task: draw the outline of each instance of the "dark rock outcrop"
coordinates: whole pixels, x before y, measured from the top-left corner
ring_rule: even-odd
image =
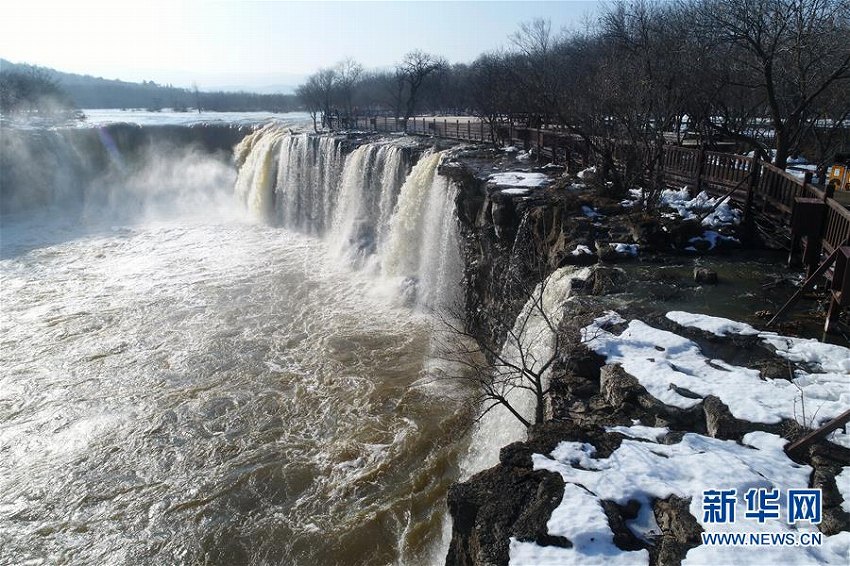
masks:
[[[455,484],[449,489],[448,506],[453,519],[452,538],[445,564],[460,565],[507,564],[510,537],[525,541],[532,541],[545,546],[551,545],[565,547],[572,546],[566,538],[549,535],[545,524],[562,499],[564,484],[560,476],[550,472],[531,470],[530,450],[519,445],[511,445],[502,449],[500,465],[475,475],[469,482]]]
[[[694,270],[694,281],[699,284],[718,284],[718,274],[714,271],[710,269],[702,267],[696,267]]]
[[[659,566],[678,566],[688,551],[701,543],[700,533],[704,530],[689,512],[690,500],[672,495],[670,498],[656,501],[653,508],[656,520],[661,530],[661,535],[651,551],[652,562]]]

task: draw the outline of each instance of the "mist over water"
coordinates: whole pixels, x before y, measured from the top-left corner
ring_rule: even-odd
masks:
[[[449,400],[430,377],[433,320],[415,305],[426,306],[458,285],[457,274],[444,264],[435,280],[422,277],[439,247],[452,251],[446,238],[423,242],[419,230],[407,239],[392,235],[396,205],[403,199],[408,173],[419,165],[426,183],[406,186],[432,217],[454,214],[451,189],[434,174],[438,158],[415,159],[408,149],[381,144],[365,149],[372,174],[358,177],[338,146],[311,136],[280,137],[265,156],[247,149],[238,178],[229,156],[189,146],[144,146],[129,156],[119,139],[117,156],[88,134],[55,151],[64,141],[61,133],[51,132],[22,149],[53,157],[56,171],[15,168],[16,186],[5,186],[0,234],[0,366],[0,564],[290,563],[295,564],[432,563],[438,555],[447,486],[456,478],[469,409]],[[371,196],[368,205],[344,220],[336,211],[336,197],[343,189]],[[261,186],[273,191],[261,223],[245,197]],[[385,274],[389,248],[418,258],[414,265]],[[413,289],[413,299],[397,300],[400,282]],[[245,180],[252,158],[260,175]],[[358,180],[350,187],[341,182],[345,173]],[[275,174],[263,177],[266,162]]]

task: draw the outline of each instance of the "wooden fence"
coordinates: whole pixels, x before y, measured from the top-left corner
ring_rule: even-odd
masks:
[[[801,179],[768,163],[740,155],[669,145],[664,147],[661,162],[665,182],[669,187],[693,186],[717,194],[724,194],[741,204],[746,214],[764,214],[772,216],[789,225],[797,198],[820,198],[826,205],[822,239],[823,252],[829,254],[838,247],[846,244],[850,238],[850,211],[824,190],[812,184],[809,177]],[[535,150],[541,155],[556,162],[567,162],[578,159],[586,165],[593,159],[588,146],[580,137],[560,131],[520,127],[510,123],[493,128],[484,121],[469,117],[459,118],[411,117],[405,126],[403,119],[382,116],[374,117],[359,117],[346,124],[350,129],[383,132],[398,132],[405,131],[409,134],[430,136],[457,141],[482,142],[496,141]]]

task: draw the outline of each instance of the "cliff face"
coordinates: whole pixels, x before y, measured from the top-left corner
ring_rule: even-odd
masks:
[[[465,262],[466,307],[469,323],[497,344],[504,340],[503,329],[493,327],[487,318],[512,322],[528,297],[528,290],[564,263],[594,263],[597,256],[572,256],[569,252],[578,243],[584,243],[592,232],[590,219],[579,213],[579,202],[554,192],[544,197],[527,197],[508,194],[488,185],[461,164],[454,162],[440,168],[440,174],[451,177],[458,187],[456,208],[460,223],[461,244]]]
[[[452,178],[459,189],[456,203],[465,265],[466,310],[468,321],[474,332],[494,344],[503,343],[505,330],[516,317],[528,297],[528,290],[567,261],[596,262],[596,256],[576,258],[569,253],[577,241],[584,243],[586,234],[590,233],[590,219],[577,213],[578,204],[568,199],[513,196],[488,186],[468,169],[456,162],[442,168],[440,173]],[[453,523],[453,536],[446,560],[447,564],[474,565],[507,563],[510,537],[543,545],[570,546],[570,541],[547,534],[546,523],[563,495],[564,483],[557,474],[532,469],[531,454],[538,451],[551,451],[565,432],[559,429],[554,435],[548,426],[530,431],[528,442],[509,445],[500,450],[500,464],[452,487],[448,496],[448,504]]]

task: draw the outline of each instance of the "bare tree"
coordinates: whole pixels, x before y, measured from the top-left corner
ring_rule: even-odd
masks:
[[[322,126],[332,127],[331,119],[335,93],[337,82],[337,75],[335,69],[320,69],[315,75],[315,84],[320,101],[322,116]]]
[[[558,39],[553,35],[550,21],[545,19],[537,19],[520,24],[519,30],[509,38],[516,51],[516,56],[507,59],[512,78],[525,94],[524,112],[529,126],[538,127],[544,122],[549,122],[553,113],[554,101],[558,94],[560,80],[564,78],[557,71],[553,50]]]
[[[22,71],[13,70],[0,72],[0,109],[5,113],[36,113],[45,115],[66,113],[73,108],[73,104],[56,79],[48,70],[38,67],[29,67]]]
[[[666,133],[671,132],[680,122],[691,94],[689,81],[684,77],[682,69],[686,67],[691,56],[688,47],[689,24],[674,8],[639,0],[628,4],[620,4],[602,15],[600,37],[604,46],[603,64],[596,69],[599,87],[598,94],[606,116],[616,129],[608,135],[627,142],[616,149],[616,157],[629,184],[642,186],[645,204],[653,205],[665,186],[661,169]]]
[[[415,50],[405,55],[401,63],[397,66],[396,71],[397,76],[403,79],[406,89],[406,100],[404,106],[403,124],[406,132],[408,119],[415,114],[419,100],[420,90],[427,78],[440,69],[446,66],[446,62],[441,58],[421,51]]]
[[[353,105],[354,91],[363,74],[363,66],[350,58],[338,63],[335,67],[335,88],[347,120],[350,120],[354,113]]]
[[[746,89],[754,95],[759,113],[768,120],[773,135],[777,166],[785,168],[788,157],[806,128],[806,117],[815,103],[832,89],[845,90],[850,76],[850,2],[846,0],[703,0],[695,5],[695,18],[700,23],[703,47],[715,55],[704,60],[730,67],[729,87]],[[759,123],[750,123],[748,129],[733,133],[757,140]],[[718,127],[708,117],[707,126]]]
[[[392,110],[393,114],[396,118],[402,117],[406,98],[407,83],[406,76],[400,67],[396,67],[392,72],[382,74],[382,88],[385,99]]]
[[[807,122],[807,130],[801,143],[805,144],[804,148],[812,162],[817,164],[818,172],[821,182],[825,182],[828,167],[841,147],[850,148],[850,129],[846,126],[850,120],[850,100],[848,100],[846,90],[832,89],[814,104],[808,113]]]
[[[202,110],[201,98],[199,88],[197,83],[192,82],[192,91],[196,109],[199,114],[201,114]]]
[[[510,113],[513,105],[510,99],[513,90],[504,57],[498,54],[483,54],[473,63],[470,70],[468,86],[473,112],[490,126],[491,142],[497,143],[496,133],[503,116]]]
[[[558,263],[552,247],[556,239],[547,229],[537,236],[526,222],[522,228],[500,277],[494,284],[499,285],[502,307],[473,303],[457,305],[446,315],[437,313],[446,331],[438,334],[440,343],[439,353],[455,370],[450,376],[470,385],[479,403],[481,416],[501,405],[525,426],[543,422],[550,387],[549,375],[557,359],[571,356],[569,349],[574,342],[565,339],[564,324],[565,302],[574,277],[579,274],[568,269],[553,270]]]
[[[525,426],[544,421],[546,398],[549,391],[548,374],[559,355],[563,355],[558,325],[560,317],[555,318],[546,310],[547,283],[545,279],[527,293],[525,306],[514,321],[504,314],[488,313],[481,315],[488,318],[485,326],[466,326],[455,317],[441,317],[446,330],[440,346],[444,359],[457,366],[456,378],[471,385],[475,393],[482,417],[497,406],[502,405]],[[523,391],[534,398],[534,415],[527,415],[518,404],[517,391]],[[480,330],[487,327],[494,328],[505,336],[503,343],[495,343],[491,337]]]
[[[317,115],[324,110],[324,99],[318,77],[312,74],[304,84],[300,85],[296,88],[296,95],[303,104],[310,115],[313,123],[314,131],[318,133]]]

